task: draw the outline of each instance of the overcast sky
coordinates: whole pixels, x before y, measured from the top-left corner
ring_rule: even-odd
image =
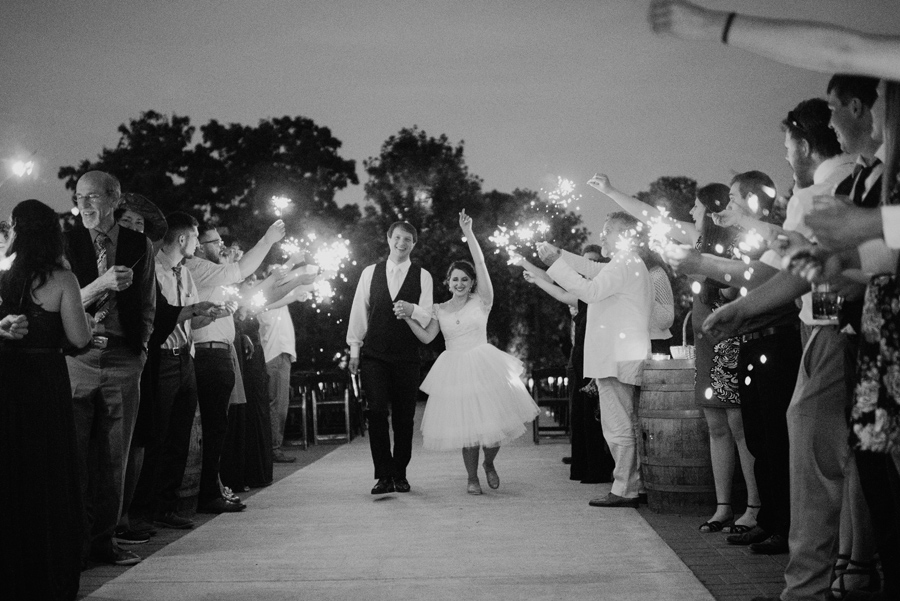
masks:
[[[92,1],[4,0],[0,24],[0,182],[0,216],[6,218],[15,202],[34,196],[63,211],[72,205],[57,175],[58,167],[97,157],[102,147],[117,144],[117,127],[147,109],[189,116],[196,126],[211,120],[255,124],[260,118],[301,115],[329,128],[343,143],[342,156],[356,160],[360,181],[366,180],[361,161],[378,153],[382,142],[402,128],[417,125],[431,135],[446,134],[453,143],[464,140],[469,171],[484,178],[484,190],[551,189],[558,175],[578,182],[586,225],[596,234],[610,205],[584,183],[595,171],[605,171],[620,190],[636,192],[661,175],[687,175],[703,183],[728,180],[733,172],[758,169],[768,172],[785,193],[791,184],[779,122],[799,100],[824,95],[828,76],[785,67],[722,45],[690,43],[652,36],[646,23],[646,0],[522,0],[236,1]],[[740,2],[708,1],[705,5],[766,15],[827,20],[873,31],[900,32],[900,11],[893,0],[760,0]],[[38,167],[30,179],[6,179],[12,159],[33,154]],[[364,203],[361,184],[339,193],[340,203]]]

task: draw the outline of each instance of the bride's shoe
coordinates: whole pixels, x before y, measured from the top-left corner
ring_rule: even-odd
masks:
[[[469,480],[467,488],[467,493],[473,495],[482,495],[483,493],[482,489],[478,480],[477,479],[473,481]]]
[[[489,469],[487,465],[483,465],[485,471],[486,477],[488,484],[491,489],[497,489],[500,485],[500,481],[499,476],[495,468],[492,465]]]

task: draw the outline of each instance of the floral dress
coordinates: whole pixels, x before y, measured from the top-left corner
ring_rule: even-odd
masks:
[[[900,453],[900,278],[895,275],[875,276],[869,283],[864,301],[858,359],[858,382],[854,396],[854,404],[851,414],[850,444],[860,450],[887,453]],[[900,204],[900,185],[896,185],[890,194],[889,204]]]

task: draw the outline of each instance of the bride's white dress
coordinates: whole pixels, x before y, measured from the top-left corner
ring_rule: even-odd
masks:
[[[459,312],[447,312],[439,305],[435,305],[435,314],[446,342],[446,350],[439,356],[421,385],[421,389],[429,395],[421,426],[425,448],[438,450],[459,449],[465,446],[493,446],[515,438],[526,432],[525,423],[533,420],[539,411],[520,377],[524,370],[523,362],[488,343],[486,327],[490,307],[484,305],[478,296],[473,295]]]

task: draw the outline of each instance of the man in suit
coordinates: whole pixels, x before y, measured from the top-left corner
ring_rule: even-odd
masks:
[[[609,215],[603,230],[601,246],[604,256],[611,257],[610,263],[601,266],[593,265],[591,271],[580,273],[565,261],[560,261],[560,251],[544,243],[539,250],[541,259],[548,265],[547,275],[588,305],[587,322],[584,346],[584,376],[594,378],[597,385],[603,434],[614,458],[613,485],[608,496],[592,500],[590,504],[597,507],[638,507],[638,494],[643,491],[635,433],[633,402],[635,387],[639,385],[643,362],[650,350],[649,324],[653,300],[653,289],[648,270],[627,239],[635,237],[638,226],[637,220],[626,212],[616,212]]]
[[[66,256],[80,284],[84,307],[94,318],[93,339],[85,353],[67,358],[72,389],[79,468],[85,511],[84,559],[119,565],[132,565],[141,561],[139,556],[118,546],[113,539],[123,500],[125,466],[139,405],[139,384],[155,312],[155,287],[152,249],[149,241],[143,234],[118,226],[113,214],[120,201],[121,189],[117,178],[105,172],[90,171],[77,180],[75,197],[84,226],[65,233]]]
[[[390,226],[387,236],[390,254],[387,260],[367,267],[363,270],[356,291],[349,320],[347,342],[350,347],[349,369],[353,375],[362,371],[362,386],[367,396],[370,444],[377,482],[370,493],[409,492],[410,485],[406,477],[407,466],[410,462],[416,401],[420,379],[420,343],[406,324],[394,314],[394,302],[401,300],[410,303],[409,314],[424,327],[431,321],[433,282],[429,272],[411,263],[409,257],[417,242],[417,230],[407,222],[396,222]],[[394,444],[392,453],[388,420],[389,415],[394,433]]]

